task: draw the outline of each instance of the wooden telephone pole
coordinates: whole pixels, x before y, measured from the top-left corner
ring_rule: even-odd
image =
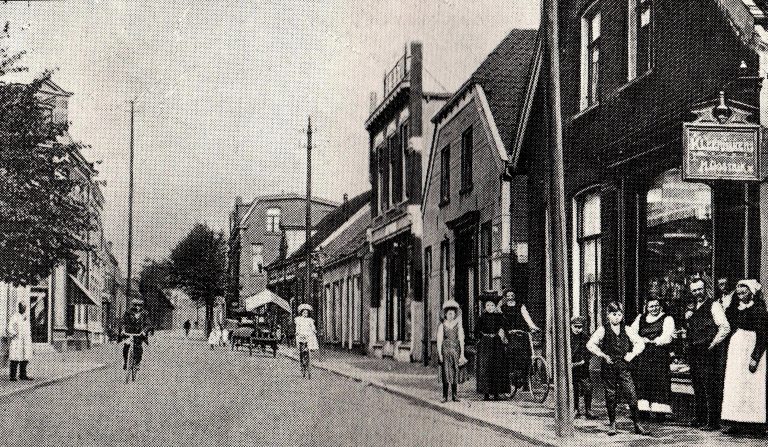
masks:
[[[307,182],[306,186],[307,190],[306,195],[305,244],[306,251],[305,256],[306,269],[304,302],[311,305],[312,303],[312,260],[311,233],[312,229],[311,208],[311,164],[312,138],[311,115],[308,119],[307,138]]]
[[[546,36],[546,53],[548,64],[548,101],[550,115],[549,138],[550,167],[549,192],[549,209],[551,240],[552,245],[551,254],[552,288],[554,297],[553,316],[552,320],[553,326],[555,406],[555,429],[559,437],[570,438],[574,436],[573,416],[572,373],[571,369],[569,307],[567,276],[564,183],[564,172],[560,79],[558,12],[558,0],[543,0],[542,17],[541,23],[545,26]]]
[[[133,191],[134,187],[133,183],[134,173],[134,108],[135,100],[130,100],[130,125],[129,166],[129,181],[128,226],[127,268],[127,282],[126,286],[127,304],[131,302],[131,286],[132,264],[132,251],[133,229]]]

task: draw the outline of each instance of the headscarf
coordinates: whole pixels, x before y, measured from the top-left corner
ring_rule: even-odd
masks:
[[[754,297],[760,291],[762,287],[760,283],[756,280],[752,279],[745,279],[741,280],[737,283],[737,287],[742,286],[748,288],[753,296]]]

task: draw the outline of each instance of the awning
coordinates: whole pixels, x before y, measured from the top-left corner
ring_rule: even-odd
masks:
[[[76,303],[79,304],[89,304],[98,305],[98,303],[89,290],[73,275],[69,274],[68,277],[70,284],[73,284],[76,292],[73,296],[77,296]]]
[[[273,303],[284,309],[285,311],[290,312],[291,310],[289,303],[285,300],[269,290],[266,290],[245,299],[245,309],[250,312],[257,308],[265,305],[269,303]]]

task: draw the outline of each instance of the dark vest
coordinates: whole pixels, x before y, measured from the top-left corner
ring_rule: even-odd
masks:
[[[529,328],[522,315],[521,308],[521,304],[518,300],[514,306],[510,306],[505,303],[502,303],[501,308],[502,313],[505,319],[505,330],[521,330],[528,331]]]
[[[602,341],[601,350],[607,355],[611,357],[614,361],[622,359],[626,354],[632,351],[633,345],[626,332],[625,325],[622,321],[620,327],[620,331],[618,335],[614,333],[609,322],[606,322],[604,326],[605,335]]]
[[[649,324],[646,320],[647,314],[642,314],[639,321],[639,328],[638,333],[640,337],[647,338],[652,340],[658,337],[663,333],[663,329],[664,321],[666,319],[666,315]]]
[[[703,303],[698,309],[694,309],[692,315],[687,321],[688,326],[687,337],[689,343],[696,346],[703,345],[709,345],[716,335],[718,331],[718,327],[712,316],[712,301],[708,300]]]

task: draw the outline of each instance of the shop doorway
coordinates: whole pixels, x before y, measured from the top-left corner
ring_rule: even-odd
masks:
[[[46,288],[33,287],[30,291],[30,301],[29,310],[31,329],[31,336],[34,343],[49,343],[48,293]]]
[[[477,258],[477,225],[468,225],[455,230],[455,285],[454,294],[455,300],[459,303],[463,317],[465,333],[473,334],[478,311],[477,303],[478,285]]]

